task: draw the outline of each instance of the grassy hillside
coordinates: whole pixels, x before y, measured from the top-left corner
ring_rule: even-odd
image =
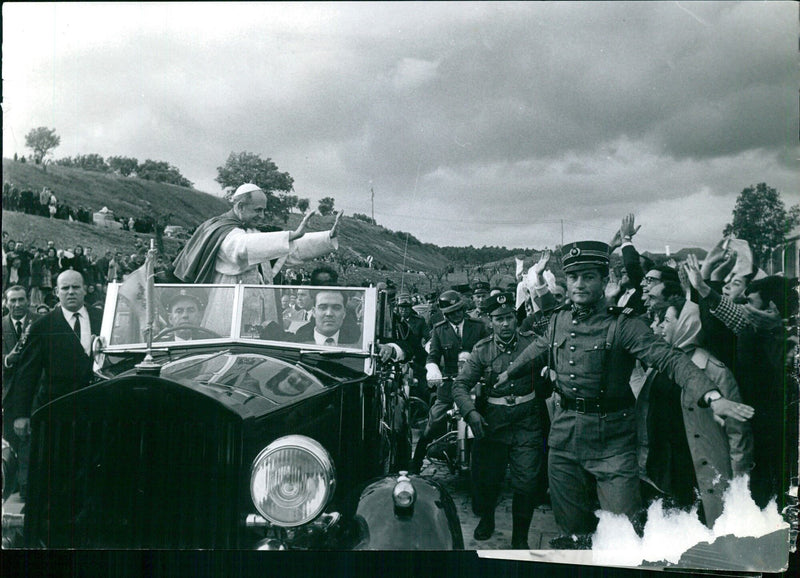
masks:
[[[58,200],[77,208],[82,206],[98,212],[105,205],[118,216],[131,217],[172,214],[171,224],[193,227],[212,215],[218,214],[226,210],[225,200],[196,190],[177,186],[157,183],[136,178],[86,171],[79,169],[50,165],[45,172],[40,166],[3,159],[3,181],[12,183],[20,189],[28,188],[37,193],[45,186],[51,189]]]
[[[2,227],[4,233],[8,233],[10,238],[16,241],[22,241],[27,245],[31,242],[43,248],[51,239],[59,249],[71,249],[76,245],[92,247],[95,254],[99,256],[107,250],[120,250],[125,254],[129,255],[135,251],[135,241],[136,237],[148,243],[152,235],[141,234],[127,231],[106,229],[83,223],[52,219],[4,210],[2,214]],[[176,254],[179,248],[179,243],[171,239],[164,239],[166,252]]]
[[[149,181],[50,165],[46,172],[34,165],[3,159],[3,181],[12,183],[20,189],[28,188],[36,192],[45,186],[51,189],[59,200],[75,207],[83,206],[96,211],[106,205],[120,217],[173,213],[170,224],[193,227],[204,220],[227,210],[228,206],[222,199],[191,189]],[[449,265],[449,260],[430,245],[424,245],[413,239],[409,240],[407,249],[404,235],[355,219],[343,217],[340,226],[340,245],[338,258],[344,262],[351,262],[371,255],[376,262],[398,273],[404,270],[425,271],[440,269]],[[66,248],[79,244],[93,247],[95,253],[117,248],[132,252],[136,236],[145,240],[151,236],[131,232],[103,229],[82,223],[53,220],[3,210],[3,229],[14,239],[45,245],[47,240],[55,240],[57,246]],[[350,271],[348,282],[377,279],[382,276],[396,277],[394,273],[365,269]],[[333,216],[323,217],[316,214],[308,228],[313,231],[325,230],[333,224]],[[301,215],[291,214],[287,223],[277,223],[282,229],[293,229],[300,223]],[[165,239],[167,253],[174,254],[180,249],[178,242]],[[416,280],[421,282],[424,278],[416,275]]]

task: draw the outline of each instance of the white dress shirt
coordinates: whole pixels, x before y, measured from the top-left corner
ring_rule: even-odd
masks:
[[[90,355],[92,342],[90,318],[85,306],[76,312],[80,315],[80,327],[81,331],[80,340],[83,348],[87,355]],[[62,305],[61,309],[65,319],[70,327],[74,327],[75,321],[75,312],[71,312],[67,310]]]

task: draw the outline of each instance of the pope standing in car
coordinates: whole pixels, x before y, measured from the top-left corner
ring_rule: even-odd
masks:
[[[488,540],[495,528],[495,509],[507,466],[510,466],[512,492],[512,523],[512,549],[528,549],[527,537],[536,501],[543,495],[543,428],[539,404],[543,403],[546,392],[534,390],[533,373],[529,372],[498,387],[494,387],[495,378],[507,369],[512,360],[532,342],[533,333],[521,333],[517,330],[515,296],[510,293],[500,293],[487,298],[483,305],[491,320],[493,335],[478,342],[453,383],[453,396],[456,404],[475,435],[473,450],[474,509],[481,519],[473,534],[476,540]],[[474,403],[470,393],[482,377],[485,381]]]

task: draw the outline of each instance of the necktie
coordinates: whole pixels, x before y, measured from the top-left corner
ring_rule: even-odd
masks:
[[[21,337],[22,331],[22,322],[20,321],[16,321],[15,326],[16,335],[19,340],[20,335]]]
[[[73,329],[77,336],[80,342],[81,338],[81,333],[80,314],[75,312],[74,317],[74,322]]]
[[[335,345],[335,342],[333,338],[332,337],[328,337],[327,339],[326,337],[325,344],[328,345]]]

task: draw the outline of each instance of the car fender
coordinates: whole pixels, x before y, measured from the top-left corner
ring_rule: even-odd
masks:
[[[368,482],[358,496],[353,517],[354,523],[353,548],[359,550],[459,550],[464,548],[463,538],[455,504],[445,489],[439,483],[415,475],[405,476],[401,474],[376,479]],[[399,482],[411,483],[416,494],[412,508],[398,508],[393,499],[393,491]]]

